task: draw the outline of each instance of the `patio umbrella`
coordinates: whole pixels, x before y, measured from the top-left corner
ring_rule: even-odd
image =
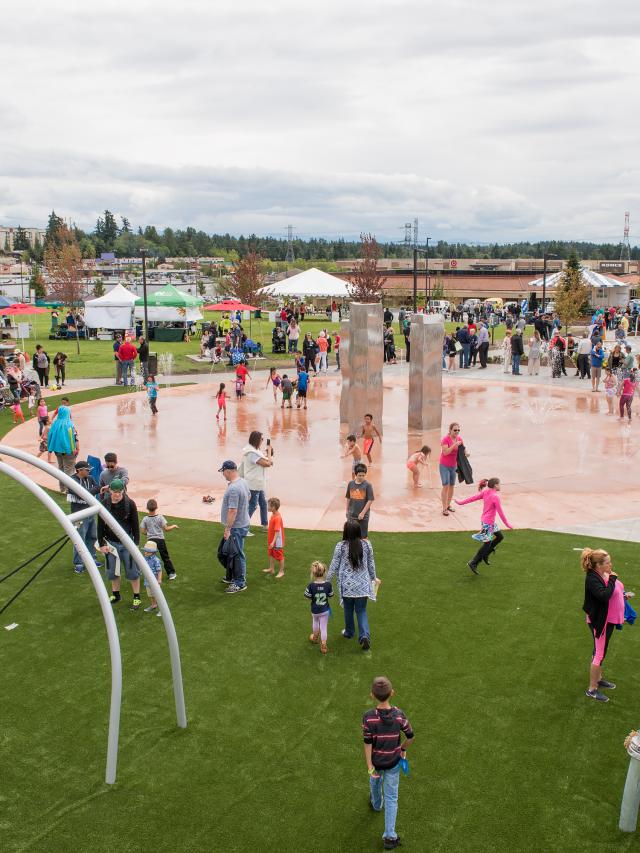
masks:
[[[215,304],[205,305],[203,310],[216,311],[254,311],[259,309],[255,306],[251,306],[236,300],[226,300]]]
[[[47,309],[24,303],[16,303],[0,309],[0,315],[5,316],[18,316],[44,314],[48,313]],[[37,330],[35,327],[35,320],[34,323],[34,329],[35,335],[37,338]],[[24,350],[24,338],[22,338],[22,346]]]

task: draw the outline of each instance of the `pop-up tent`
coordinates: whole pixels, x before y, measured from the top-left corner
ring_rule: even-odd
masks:
[[[626,305],[630,297],[630,287],[628,283],[609,277],[582,266],[580,270],[582,281],[591,291],[589,300],[591,305],[600,307],[619,306]],[[561,280],[564,272],[557,272],[546,276],[546,291],[553,291]],[[538,278],[528,283],[530,287],[541,291],[543,287],[543,278]]]
[[[133,309],[137,296],[118,283],[112,290],[100,297],[85,302],[85,324],[90,329],[96,329],[100,328],[117,330],[129,329],[133,327]]]
[[[313,297],[326,298],[336,297],[341,298],[349,298],[348,282],[315,268],[312,268],[303,272],[260,289],[260,295],[277,298],[281,297],[290,298],[294,297],[303,298]]]
[[[179,290],[170,283],[147,296],[147,307],[148,319],[153,322],[190,322],[202,319],[200,308],[205,300],[200,297],[195,297]],[[139,319],[144,319],[144,299],[138,298],[135,304],[135,316]]]

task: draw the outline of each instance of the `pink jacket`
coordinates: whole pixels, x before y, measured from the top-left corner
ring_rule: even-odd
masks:
[[[481,522],[485,524],[495,524],[496,512],[504,524],[509,528],[511,527],[503,512],[498,492],[494,489],[486,488],[485,489],[463,500],[456,500],[456,504],[463,505],[476,501],[483,500],[484,504],[481,518]]]

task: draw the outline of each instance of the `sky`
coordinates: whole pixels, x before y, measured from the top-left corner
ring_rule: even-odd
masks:
[[[176,2],[59,0],[54,4],[13,4],[0,29],[3,82],[0,86],[0,224],[43,226],[51,210],[90,230],[104,208],[128,217],[133,225],[193,226],[206,232],[284,235],[289,223],[297,236],[356,237],[365,230],[382,240],[402,240],[404,223],[419,217],[421,240],[494,241],[569,239],[619,242],[626,210],[630,211],[632,243],[640,243],[640,168],[635,161],[639,150],[640,4],[626,0],[609,3],[568,0],[418,0],[304,0]]]

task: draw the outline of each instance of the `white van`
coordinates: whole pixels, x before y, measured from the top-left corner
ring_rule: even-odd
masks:
[[[443,314],[448,313],[450,309],[450,302],[447,300],[430,300],[430,306],[437,312]]]

